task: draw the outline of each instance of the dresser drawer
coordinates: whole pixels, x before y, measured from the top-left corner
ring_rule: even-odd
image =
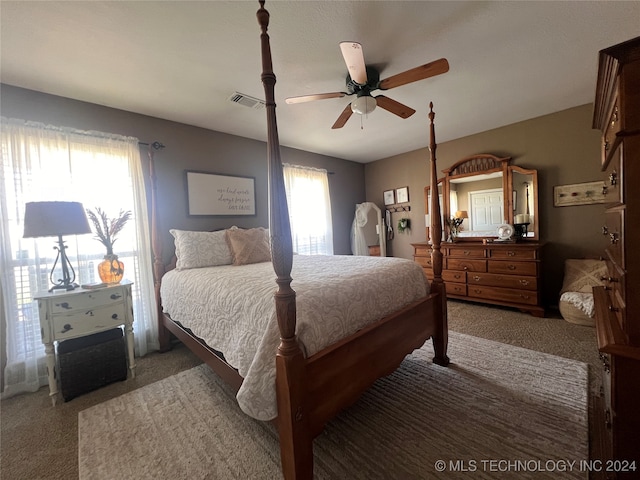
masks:
[[[432,260],[430,256],[429,257],[415,256],[414,261],[423,267],[430,268],[432,268]]]
[[[610,295],[614,294],[618,296],[625,302],[626,300],[626,277],[623,271],[619,270],[611,260],[606,260],[608,275],[601,278],[602,281],[606,288],[610,293]]]
[[[487,268],[486,264],[486,260],[469,260],[463,259],[447,258],[446,265],[447,270],[473,271],[471,272],[486,272]]]
[[[517,289],[530,290],[537,291],[537,278],[534,276],[528,276],[508,275],[488,273],[470,273],[468,276],[468,285],[476,285],[493,286]]]
[[[490,257],[495,259],[534,260],[537,258],[537,250],[533,249],[500,248],[491,248],[490,251]]]
[[[54,298],[49,300],[52,306],[51,310],[54,315],[61,313],[67,313],[72,311],[87,310],[102,305],[121,302],[124,300],[124,288],[106,288],[93,291],[85,292],[68,296],[68,295],[63,296],[59,299]]]
[[[469,297],[473,297],[496,300],[513,303],[532,305],[537,305],[538,303],[537,292],[496,287],[473,285],[469,285],[467,293]]]
[[[622,268],[625,268],[624,249],[624,208],[620,207],[606,212],[605,217],[605,225],[602,231],[603,235],[608,236],[606,251],[613,262]]]
[[[455,270],[443,270],[442,277],[445,282],[466,283],[466,275],[467,275],[465,271]]]
[[[456,295],[466,296],[467,294],[467,286],[468,285],[455,283],[445,282],[446,288],[446,292],[447,294]]]
[[[432,248],[427,246],[414,246],[414,255],[417,256],[425,256],[430,257],[432,252]]]
[[[458,248],[448,247],[447,252],[448,256],[454,258],[485,258],[485,249],[469,248]]]
[[[488,272],[491,273],[505,274],[525,276],[537,276],[537,262],[515,261],[508,261],[490,260],[488,267]]]
[[[79,312],[58,315],[54,315],[52,320],[53,324],[53,341],[66,339],[101,331],[125,324],[126,314],[125,304],[122,302],[116,304]]]
[[[603,190],[605,196],[604,200],[608,204],[607,207],[609,207],[624,203],[623,180],[623,172],[621,166],[622,153],[623,149],[623,144],[621,143],[614,153],[613,157],[605,172],[605,176]]]

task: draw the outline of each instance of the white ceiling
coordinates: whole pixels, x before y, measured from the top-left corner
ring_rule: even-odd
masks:
[[[271,15],[270,31],[276,86],[277,116],[281,145],[365,163],[427,146],[428,142],[428,102],[434,101],[438,143],[591,102],[595,91],[598,50],[640,35],[640,2],[604,2],[352,1],[266,1]],[[4,83],[260,140],[266,140],[265,110],[255,110],[227,101],[235,91],[264,99],[261,74],[259,28],[255,15],[259,2],[250,1],[0,1],[1,32],[1,79]],[[379,108],[365,119],[354,114],[341,131],[329,128],[353,96],[293,105],[284,104],[284,97],[345,90],[346,69],[338,43],[345,40],[361,42],[367,64],[380,68],[382,79],[445,56],[450,61],[449,73],[386,91],[385,95],[416,109],[418,113],[404,120]]]

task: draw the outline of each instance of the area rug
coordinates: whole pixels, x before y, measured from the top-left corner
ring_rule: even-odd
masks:
[[[530,478],[534,479],[587,478],[579,465],[588,459],[588,367],[584,363],[452,332],[449,341],[450,366],[446,368],[433,364],[431,342],[407,357],[397,372],[376,382],[357,403],[330,422],[314,443],[314,470],[316,479],[461,479]],[[251,419],[240,410],[230,390],[204,364],[79,412],[79,479],[274,479],[281,478],[277,433],[273,425]]]

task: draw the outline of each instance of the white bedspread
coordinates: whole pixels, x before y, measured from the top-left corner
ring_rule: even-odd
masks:
[[[274,294],[277,288],[271,262],[240,266],[230,265],[168,272],[162,279],[161,293],[164,311],[207,342],[209,346],[223,353],[228,363],[238,370],[244,381],[237,395],[238,404],[246,414],[261,420],[271,420],[277,416],[275,385],[275,355],[279,341],[279,332],[275,312]],[[357,256],[314,256],[294,255],[292,288],[297,292],[297,334],[305,354],[309,356],[343,338],[426,295],[429,288],[421,267],[412,261],[401,258]]]

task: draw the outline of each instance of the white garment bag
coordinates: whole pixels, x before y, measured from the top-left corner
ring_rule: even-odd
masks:
[[[352,224],[351,239],[351,248],[353,255],[364,256],[369,256],[369,246],[380,245],[380,256],[386,256],[386,249],[385,232],[382,220],[381,211],[378,206],[370,202],[366,202],[356,205],[355,216]]]

